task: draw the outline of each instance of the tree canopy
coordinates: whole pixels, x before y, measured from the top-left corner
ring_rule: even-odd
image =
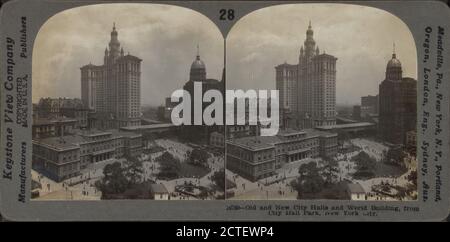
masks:
[[[158,177],[163,179],[168,178],[177,178],[179,175],[181,167],[180,161],[177,159],[170,153],[166,151],[159,157],[158,157],[156,161],[159,162],[160,166],[160,170],[158,174]]]
[[[310,162],[306,164],[302,164],[299,168],[299,175],[298,179],[293,181],[291,185],[298,193],[299,198],[306,193],[317,193],[321,191],[324,187],[324,180],[320,174],[320,170],[315,162]]]
[[[194,165],[198,165],[205,166],[207,163],[209,156],[208,152],[207,152],[204,150],[196,148],[197,149],[193,149],[188,155],[189,155],[189,163],[193,164]]]
[[[222,191],[226,190],[225,189],[225,172],[222,168],[222,170],[216,171],[211,177],[211,179],[217,187],[219,189]]]

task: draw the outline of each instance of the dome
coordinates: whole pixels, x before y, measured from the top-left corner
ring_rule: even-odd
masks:
[[[392,59],[388,62],[387,67],[388,68],[401,68],[401,62],[397,59],[395,54],[393,54],[392,57]]]
[[[196,59],[194,61],[191,66],[191,70],[194,69],[206,69],[205,66],[204,62],[201,60],[199,55],[197,55]]]

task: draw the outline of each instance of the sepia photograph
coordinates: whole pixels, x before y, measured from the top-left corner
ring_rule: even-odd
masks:
[[[370,201],[417,200],[417,160],[416,156],[417,96],[417,54],[414,39],[409,29],[400,19],[386,11],[371,7],[343,4],[289,4],[260,9],[245,16],[234,25],[227,37],[227,89],[278,89],[280,129],[276,136],[261,136],[260,131],[261,126],[247,122],[243,125],[226,126],[226,199],[247,200],[293,200],[300,199],[315,200],[320,199]]]
[[[68,9],[53,16],[41,27],[34,44],[32,72],[33,78],[33,112],[32,135],[33,141],[32,164],[32,200],[152,199],[157,200],[208,200],[224,198],[224,142],[223,127],[213,126],[175,126],[171,120],[171,112],[176,104],[171,99],[172,92],[180,89],[192,94],[195,81],[206,89],[224,90],[223,36],[213,22],[201,14],[189,9],[175,6],[152,4],[99,4]]]

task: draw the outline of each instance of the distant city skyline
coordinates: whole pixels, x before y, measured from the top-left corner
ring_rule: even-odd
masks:
[[[342,4],[288,4],[260,9],[240,19],[228,34],[227,39],[227,89],[248,89],[252,88],[269,89],[275,89],[275,66],[282,63],[297,64],[301,47],[306,37],[305,33],[310,20],[314,30],[314,37],[322,55],[324,51],[338,58],[337,62],[336,87],[336,105],[356,105],[360,103],[361,96],[378,95],[378,85],[384,80],[386,64],[391,58],[394,42],[396,55],[402,62],[405,77],[411,77],[417,80],[417,54],[414,40],[407,26],[398,18],[383,10],[362,6]]]
[[[41,28],[35,42],[33,56],[33,102],[37,103],[40,98],[55,97],[81,98],[80,75],[80,68],[88,63],[100,66],[103,62],[104,51],[109,40],[109,35],[114,21],[120,35],[119,40],[126,53],[138,56],[142,59],[141,88],[141,106],[156,106],[163,105],[166,97],[170,96],[173,91],[181,88],[189,78],[190,65],[196,57],[198,44],[200,53],[207,67],[209,77],[221,80],[223,68],[223,38],[217,27],[208,19],[199,13],[189,9],[173,6],[154,4],[100,4],[89,6],[79,7],[61,12],[49,19]]]

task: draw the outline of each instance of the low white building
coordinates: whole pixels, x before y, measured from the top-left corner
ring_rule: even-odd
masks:
[[[162,184],[151,184],[150,189],[151,196],[152,196],[154,200],[169,200],[169,193],[165,186]]]
[[[351,200],[359,201],[363,201],[366,200],[366,194],[363,188],[360,184],[356,183],[351,183],[347,184],[347,192],[350,197]]]

